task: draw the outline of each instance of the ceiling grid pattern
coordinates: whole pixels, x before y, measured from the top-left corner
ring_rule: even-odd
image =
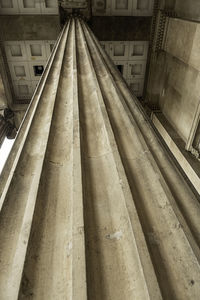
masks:
[[[14,14],[12,15],[19,14],[54,14],[58,15],[58,1],[56,0],[6,0],[0,0],[0,15],[9,15]]]

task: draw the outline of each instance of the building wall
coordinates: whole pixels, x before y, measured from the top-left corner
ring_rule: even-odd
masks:
[[[176,0],[175,3],[175,9],[178,15],[179,16],[183,17],[187,19],[193,20],[200,21],[200,1],[198,0]]]
[[[183,18],[191,20],[199,21],[200,19],[200,1],[198,0],[158,0],[160,9],[173,10],[176,12],[177,16]]]
[[[200,34],[200,24],[190,21],[178,19],[170,18],[167,31],[165,44],[162,51],[155,55],[151,62],[150,74],[147,91],[147,97],[151,104],[158,105],[165,116],[186,143],[190,137],[200,100],[200,58],[199,54]]]
[[[164,113],[170,122],[174,125],[178,132],[185,141],[187,141],[189,137],[193,122],[200,100],[200,58],[199,54],[200,36],[200,25],[196,23],[177,19],[170,19],[165,47],[164,49],[167,53],[166,58],[166,67],[163,90],[160,99],[160,105]]]

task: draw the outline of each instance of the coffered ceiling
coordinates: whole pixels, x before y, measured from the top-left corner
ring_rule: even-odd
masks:
[[[58,14],[58,4],[57,0],[0,0],[0,14],[2,15],[9,14]]]
[[[3,40],[2,46],[4,51],[10,85],[15,103],[29,103],[32,96],[44,69],[48,58],[51,52],[56,39],[54,27],[57,28],[58,24],[53,18],[61,16],[63,11],[66,15],[72,13],[80,13],[90,18],[97,19],[101,17],[101,23],[110,20],[111,29],[121,34],[115,35],[115,40],[109,39],[100,42],[102,46],[111,58],[133,91],[138,96],[142,96],[144,83],[149,42],[147,39],[150,23],[143,20],[141,17],[152,16],[154,0],[52,0],[0,0],[0,18],[3,20],[1,28],[5,31],[0,33]],[[145,24],[144,33],[139,35],[139,39],[131,34],[128,36],[122,33],[122,26],[126,32],[140,32]],[[90,25],[97,28],[97,32],[93,29],[99,39],[99,35],[105,36],[105,34],[98,34],[105,29],[99,28],[98,23],[93,22]],[[121,17],[120,22],[129,25],[120,26],[117,30],[117,18],[115,21],[114,18]],[[132,22],[127,23],[124,17],[132,17]],[[52,20],[48,20],[51,16]],[[52,35],[48,34],[52,31]],[[49,27],[45,25],[48,23]]]

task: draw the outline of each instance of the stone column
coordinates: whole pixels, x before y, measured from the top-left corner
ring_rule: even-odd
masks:
[[[61,33],[29,108],[1,177],[0,184],[1,197],[0,206],[0,299],[65,299],[82,300],[87,299],[98,300],[199,299],[200,288],[199,243],[199,217],[200,207],[197,194],[194,193],[175,165],[173,160],[162,146],[136,99],[131,93],[120,74],[85,23],[78,19],[71,19]]]

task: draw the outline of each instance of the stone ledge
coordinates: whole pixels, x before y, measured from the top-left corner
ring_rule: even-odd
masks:
[[[154,125],[163,139],[166,144],[173,155],[192,184],[198,193],[200,194],[200,162],[196,159],[188,152],[185,149],[185,143],[175,131],[173,128],[161,112],[153,112],[151,116],[152,121]]]

